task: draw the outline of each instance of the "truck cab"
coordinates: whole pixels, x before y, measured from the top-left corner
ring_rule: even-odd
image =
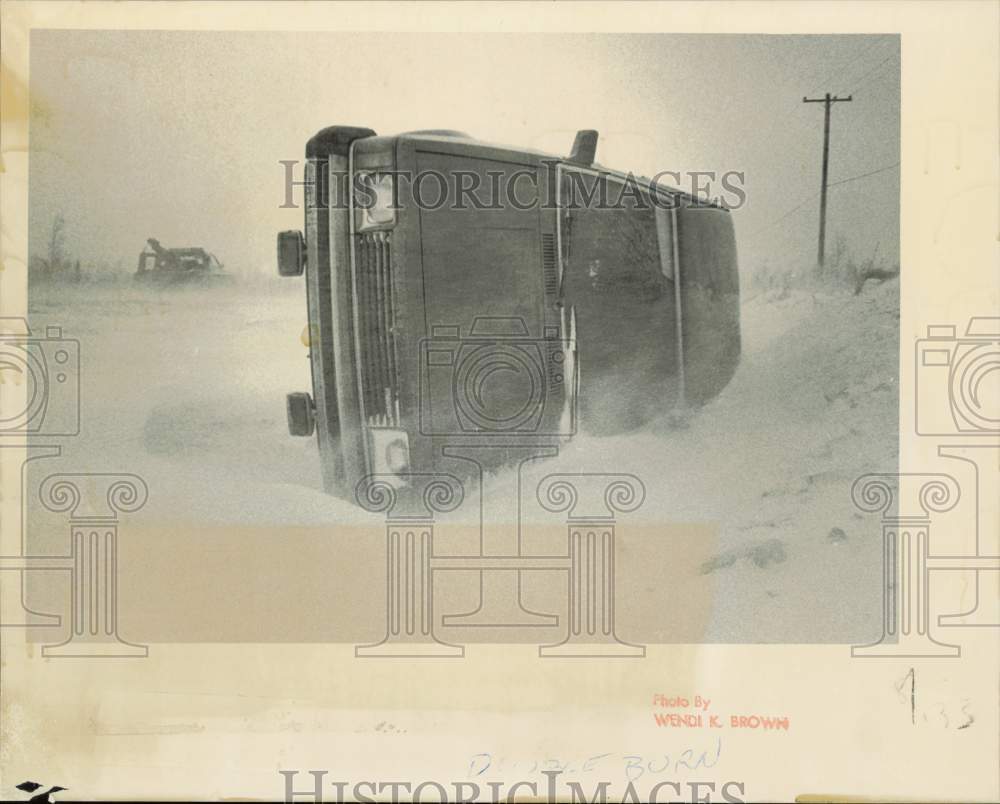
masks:
[[[337,126],[321,131],[307,143],[305,230],[278,234],[278,269],[283,276],[305,275],[313,388],[288,396],[287,415],[291,434],[317,437],[326,491],[348,497],[366,474],[398,476],[439,470],[448,446],[481,444],[491,446],[501,462],[505,444],[559,444],[581,430],[602,435],[636,429],[669,409],[698,406],[718,394],[732,376],[740,356],[739,289],[734,233],[729,211],[676,190],[595,164],[597,131],[580,131],[568,157],[486,143],[455,131],[421,131],[381,137],[369,129]]]

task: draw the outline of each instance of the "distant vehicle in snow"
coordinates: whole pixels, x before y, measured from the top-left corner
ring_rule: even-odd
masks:
[[[135,279],[144,282],[168,284],[195,283],[211,283],[228,282],[232,280],[231,274],[227,273],[215,255],[200,247],[164,248],[156,238],[148,238],[146,247],[140,254]]]

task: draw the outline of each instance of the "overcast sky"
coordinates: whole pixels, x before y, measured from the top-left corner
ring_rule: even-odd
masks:
[[[386,134],[422,128],[454,128],[486,140],[567,153],[577,128],[599,129],[598,161],[610,167],[649,175],[664,170],[744,171],[747,202],[735,215],[742,265],[809,263],[815,254],[823,120],[823,104],[802,104],[802,95],[853,94],[853,101],[832,108],[830,183],[889,168],[830,189],[828,244],[842,234],[859,259],[877,252],[895,262],[898,252],[899,78],[899,44],[896,36],[594,35],[250,33],[246,32],[33,31],[31,41],[31,253],[44,256],[52,219],[58,210],[67,221],[67,243],[83,262],[132,270],[147,236],[169,245],[202,245],[236,271],[274,272],[274,237],[277,230],[302,227],[302,210],[283,210],[283,159],[302,159],[304,143],[316,130],[331,124],[362,125]]]

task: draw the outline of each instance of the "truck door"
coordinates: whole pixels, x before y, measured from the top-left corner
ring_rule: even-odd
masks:
[[[635,429],[657,414],[670,409],[676,403],[678,355],[675,346],[675,305],[673,279],[664,274],[654,208],[648,198],[640,199],[617,178],[566,165],[560,181],[560,212],[564,302],[575,314],[579,372],[579,401],[581,428],[594,433],[613,433]]]

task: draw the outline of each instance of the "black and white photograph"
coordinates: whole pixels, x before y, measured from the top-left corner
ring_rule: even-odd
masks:
[[[0,457],[2,461],[0,797],[11,800],[594,801],[997,800],[998,699],[995,682],[1000,614],[1000,350],[1000,299],[996,279],[998,5],[891,3],[777,3],[625,4],[586,3],[496,4],[8,3],[4,7],[4,247],[0,317]],[[968,40],[951,64],[931,40],[936,25],[945,41]],[[950,87],[947,107],[905,98]],[[933,88],[905,78],[909,68],[941,74]]]

